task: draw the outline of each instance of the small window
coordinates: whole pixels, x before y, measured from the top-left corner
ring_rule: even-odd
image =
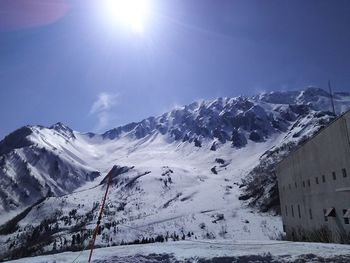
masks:
[[[327,210],[328,209],[323,209],[324,217],[324,221],[327,222],[328,221],[328,217],[326,216]]]
[[[350,218],[350,208],[348,208],[343,216],[344,217]]]
[[[295,182],[295,188],[297,188],[297,182]]]
[[[292,217],[294,217],[294,209],[292,204],[291,207]]]
[[[283,231],[286,232],[286,227],[283,223]]]
[[[285,186],[282,187],[283,191],[285,191]]]
[[[343,211],[344,224],[349,224],[349,218],[348,217],[344,217],[346,215],[347,211],[347,209],[343,209],[342,211]]]
[[[308,187],[310,187],[311,186],[310,179],[307,180]]]
[[[336,180],[336,173],[334,172],[332,172],[332,176],[333,180]]]
[[[305,189],[305,181],[303,181],[303,186]]]
[[[325,175],[322,175],[322,181],[324,184],[326,180]]]
[[[291,185],[290,183],[288,187],[289,189],[290,191],[291,189]]]
[[[301,216],[300,205],[298,205],[298,217],[301,218]]]
[[[343,168],[342,171],[343,177],[346,178],[347,177],[347,173],[346,168]]]
[[[285,207],[285,215],[288,216],[288,209],[286,204]]]
[[[317,185],[318,183],[319,185],[319,180],[317,176],[315,179]]]
[[[329,217],[336,217],[336,212],[334,207],[331,207],[327,209],[323,209],[324,213],[324,221],[327,222]]]
[[[309,217],[311,221],[313,218],[312,213],[312,209],[310,207],[309,212]]]

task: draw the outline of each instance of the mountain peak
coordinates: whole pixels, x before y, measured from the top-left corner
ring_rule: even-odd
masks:
[[[61,122],[58,122],[48,128],[53,129],[58,129],[65,128],[69,128],[69,127],[65,125]]]
[[[57,122],[57,123],[49,127],[49,129],[54,130],[60,133],[69,137],[70,138],[75,138],[75,137],[74,133],[72,129],[61,122]]]

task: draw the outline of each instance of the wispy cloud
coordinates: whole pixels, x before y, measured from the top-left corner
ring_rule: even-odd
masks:
[[[90,111],[90,115],[96,115],[98,119],[98,122],[95,129],[98,131],[100,131],[108,126],[111,120],[111,111],[117,104],[118,106],[118,101],[119,95],[117,94],[112,94],[104,92],[103,92],[98,95],[98,96],[96,100],[92,105]]]

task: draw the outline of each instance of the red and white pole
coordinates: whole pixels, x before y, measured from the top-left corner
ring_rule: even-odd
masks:
[[[106,190],[102,200],[102,204],[100,210],[97,223],[93,236],[93,240],[88,262],[92,261],[91,260],[94,247],[95,243],[96,237],[98,233],[102,217],[105,204],[109,188],[110,185],[112,181],[112,176],[114,168],[114,166],[109,172],[107,176],[108,176],[108,178]]]

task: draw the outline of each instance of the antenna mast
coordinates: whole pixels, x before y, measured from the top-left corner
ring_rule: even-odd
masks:
[[[328,80],[328,84],[330,96],[332,107],[334,115],[336,115],[335,107],[334,104],[333,95],[332,91],[331,84],[330,80]]]

